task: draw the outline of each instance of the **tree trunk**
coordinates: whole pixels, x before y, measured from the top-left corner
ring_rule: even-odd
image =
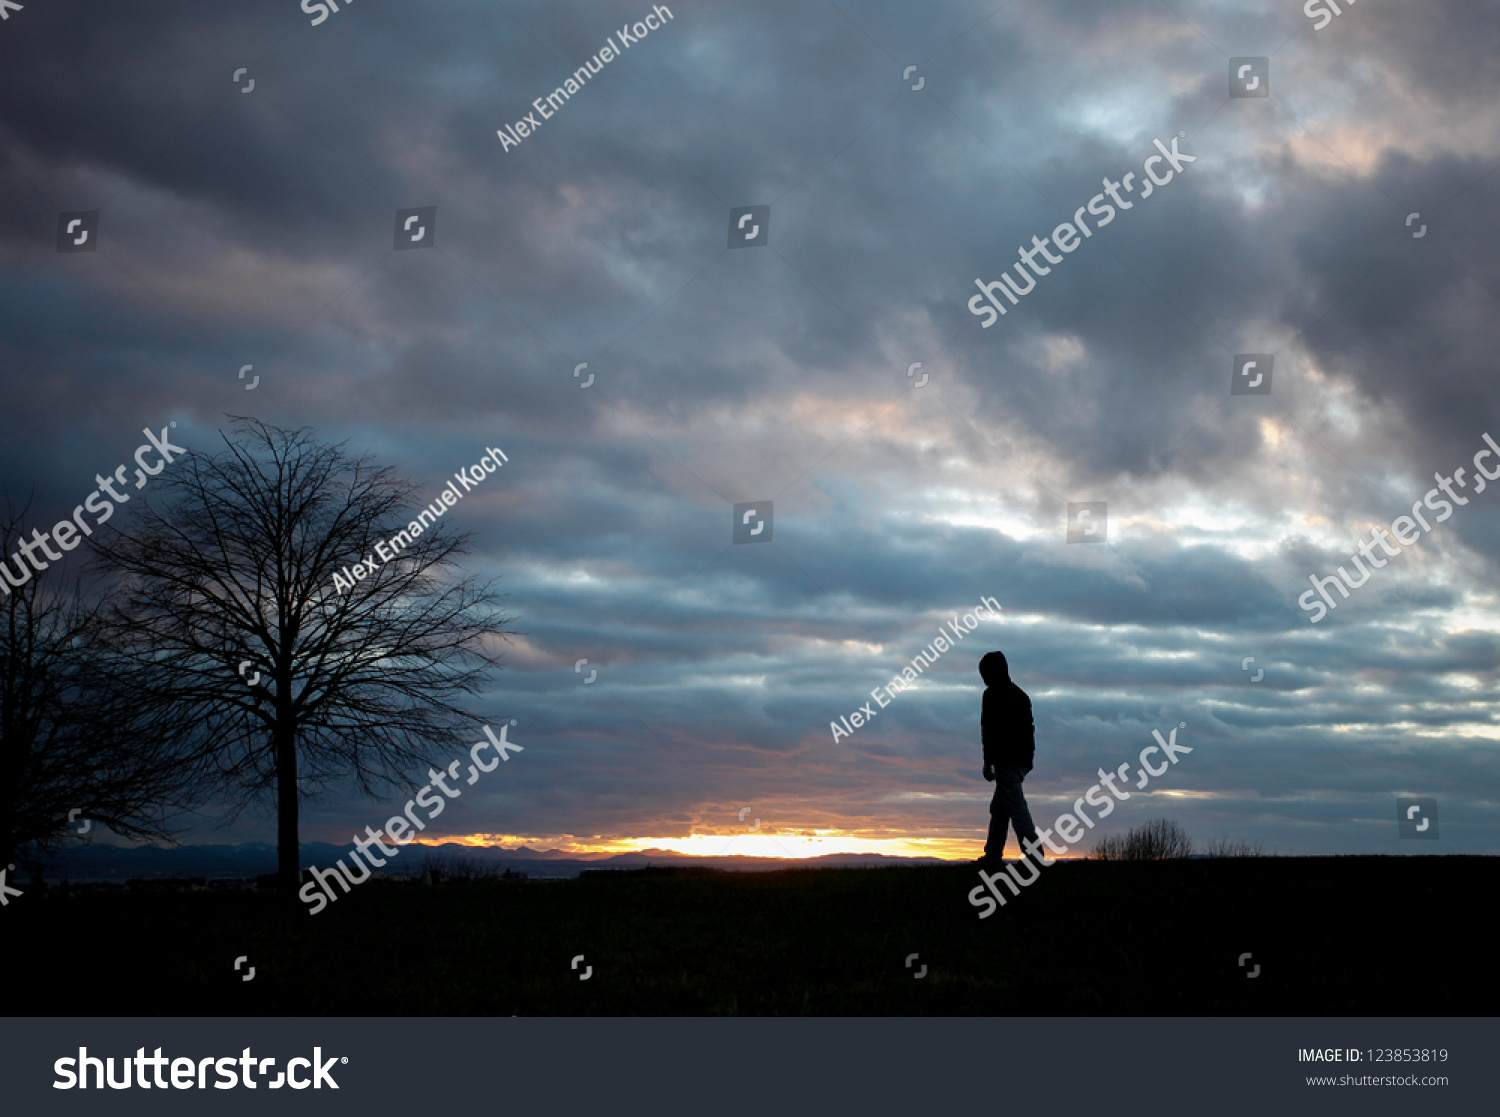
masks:
[[[289,901],[295,902],[300,877],[299,810],[297,778],[297,761],[295,731],[290,725],[290,717],[287,711],[287,717],[279,718],[274,732],[277,776],[278,842],[278,891]]]

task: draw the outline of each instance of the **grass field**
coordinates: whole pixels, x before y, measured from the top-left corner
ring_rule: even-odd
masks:
[[[1497,1004],[1492,903],[1500,858],[1423,856],[1198,860],[1154,863],[1081,863],[1059,866],[983,922],[965,897],[978,880],[973,866],[728,873],[632,872],[545,883],[365,884],[315,916],[287,913],[270,893],[33,897],[0,913],[9,971],[7,1015],[621,1015],[790,1014],[845,1015],[981,1014],[986,1015],[1489,1015]],[[238,955],[256,968],[251,982],[232,969]]]

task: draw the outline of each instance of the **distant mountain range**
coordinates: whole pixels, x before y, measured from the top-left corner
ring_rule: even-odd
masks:
[[[801,860],[740,856],[698,857],[657,849],[619,854],[580,854],[554,850],[508,849],[447,843],[434,846],[409,846],[389,861],[387,871],[415,877],[429,861],[459,862],[484,869],[512,869],[539,879],[567,879],[589,869],[637,869],[652,866],[691,866],[747,871],[761,871],[792,867],[864,867],[945,864],[942,859],[926,857],[898,857],[875,854],[833,854]],[[48,860],[43,874],[48,881],[79,881],[210,877],[249,878],[277,871],[277,847],[264,842],[170,847],[144,846],[133,848],[84,844],[59,853]],[[301,864],[326,866],[347,855],[354,847],[307,842],[299,847]]]

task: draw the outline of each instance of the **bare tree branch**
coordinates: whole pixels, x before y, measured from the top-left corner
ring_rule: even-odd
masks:
[[[69,814],[135,839],[170,840],[172,814],[188,805],[195,786],[183,767],[185,738],[116,673],[117,660],[102,640],[97,606],[88,603],[79,584],[64,585],[60,572],[32,572],[30,579],[0,595],[0,860],[7,860],[25,846],[42,855],[78,836]],[[0,555],[13,554],[25,508],[0,523]]]
[[[452,573],[470,537],[446,534],[440,523],[411,532],[411,543],[346,592],[332,593],[334,574],[364,559],[403,528],[417,490],[368,457],[352,458],[341,445],[318,444],[307,430],[291,431],[237,418],[222,455],[191,454],[154,486],[167,508],[147,504],[130,527],[95,545],[100,567],[119,579],[107,618],[113,641],[129,651],[131,680],[160,708],[194,728],[199,768],[214,774],[238,811],[274,789],[277,801],[282,885],[296,887],[298,800],[348,777],[367,794],[425,765],[475,718],[466,703],[501,663],[496,645],[508,622],[492,587]]]

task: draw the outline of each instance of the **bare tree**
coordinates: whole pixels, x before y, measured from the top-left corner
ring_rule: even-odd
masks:
[[[193,454],[157,483],[167,507],[143,509],[136,524],[97,546],[102,566],[122,579],[109,618],[111,630],[132,655],[134,678],[155,703],[195,729],[207,767],[224,787],[236,812],[257,801],[273,798],[278,818],[279,884],[294,896],[299,874],[299,801],[349,778],[366,794],[403,781],[403,771],[426,766],[475,715],[461,705],[500,664],[494,643],[505,631],[497,593],[451,571],[470,537],[444,532],[429,515],[421,525],[397,517],[413,504],[416,488],[366,456],[352,459],[341,445],[318,444],[307,430],[291,431],[237,418],[220,456]],[[377,555],[377,547],[404,530],[402,546],[349,588],[334,592],[334,575]]]
[[[25,509],[0,523],[0,560],[12,555],[17,585],[7,584],[0,596],[0,863],[7,863],[25,847],[32,854],[46,854],[79,833],[101,823],[119,834],[138,839],[170,839],[169,817],[191,796],[191,779],[184,779],[182,737],[120,679],[97,625],[97,606],[88,604],[78,583],[66,584],[59,569],[41,573],[30,569],[16,550]]]
[[[1173,820],[1160,819],[1150,821],[1132,829],[1125,834],[1102,837],[1096,842],[1092,852],[1095,859],[1113,861],[1160,860],[1189,857],[1192,853],[1192,844],[1186,832]]]

